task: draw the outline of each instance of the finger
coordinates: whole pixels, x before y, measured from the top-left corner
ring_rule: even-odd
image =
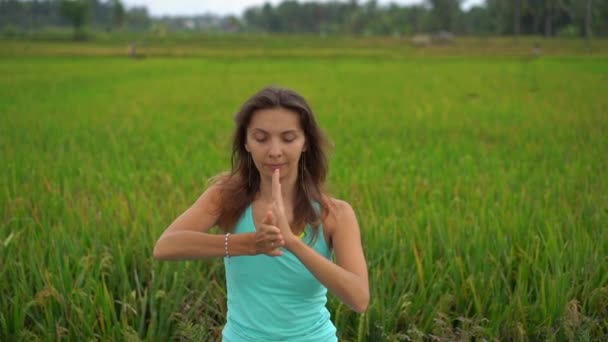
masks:
[[[267,243],[269,244],[271,248],[275,248],[283,246],[284,242],[282,235],[279,234],[274,236],[269,236],[268,241]]]
[[[270,225],[274,225],[274,219],[272,211],[267,211],[266,216],[265,216],[263,221],[261,222]]]
[[[258,228],[256,235],[256,238],[261,241],[269,238],[282,237],[281,235],[281,231],[277,226],[261,223]]]
[[[272,250],[267,253],[266,254],[270,256],[282,256],[283,254],[282,250],[279,248],[277,248]]]
[[[256,243],[259,249],[268,251],[274,249],[283,247],[285,242],[282,238],[278,237],[272,237],[274,238],[270,238],[256,241]]]
[[[273,215],[273,210],[268,210],[267,215],[267,216],[269,219],[269,224],[276,226],[276,221],[274,213]]]
[[[273,233],[272,234],[268,234],[262,237],[258,240],[261,244],[262,243],[272,246],[270,247],[275,247],[283,242],[283,238],[281,234],[277,234]]]
[[[285,215],[281,213],[284,213],[284,210],[278,203],[274,202],[273,205],[273,209],[276,214],[275,224],[276,226],[280,226],[286,224],[287,224],[287,219]]]
[[[272,196],[274,201],[280,206],[282,206],[282,197],[280,179],[280,169],[275,169],[272,179]]]
[[[272,241],[268,243],[269,249],[269,253],[273,253],[277,251],[281,251],[281,246],[282,248],[284,244],[282,240],[278,240],[276,241]],[[282,253],[280,253],[276,255],[282,255]]]
[[[256,242],[257,250],[267,255],[275,256],[279,256],[283,255],[281,249],[285,243],[281,235],[277,234],[272,236],[263,236],[263,234],[256,234]],[[271,228],[276,228],[275,226]]]

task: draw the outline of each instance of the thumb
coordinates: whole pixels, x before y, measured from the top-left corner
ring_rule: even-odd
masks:
[[[271,225],[275,225],[275,221],[274,217],[273,212],[269,210],[270,211],[267,211],[265,218],[264,217],[263,223]]]

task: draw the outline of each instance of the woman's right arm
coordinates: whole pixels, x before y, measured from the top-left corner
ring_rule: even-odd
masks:
[[[194,204],[178,217],[174,221],[163,233],[155,244],[153,255],[156,260],[187,260],[225,256],[225,235],[211,234],[207,231],[217,223],[219,213],[218,209],[220,185],[216,183],[207,189],[197,200]],[[230,256],[247,255],[256,255],[255,233],[246,233],[244,234],[230,234],[228,240],[228,248]]]

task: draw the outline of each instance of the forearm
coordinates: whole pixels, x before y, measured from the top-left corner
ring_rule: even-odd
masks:
[[[225,235],[210,234],[193,231],[183,230],[184,231],[171,232],[164,234],[157,242],[154,248],[154,258],[160,260],[188,260],[201,259],[225,256]],[[228,249],[230,256],[251,255],[255,254],[254,234],[250,233],[242,234],[230,234],[228,241]]]
[[[346,270],[329,260],[325,258],[299,239],[290,246],[290,250],[327,289],[353,310],[359,312],[365,312],[369,301],[369,288],[366,279],[356,274]]]

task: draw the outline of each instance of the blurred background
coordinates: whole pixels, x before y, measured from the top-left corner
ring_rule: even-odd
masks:
[[[291,33],[327,35],[386,36],[395,37],[428,34],[435,36],[468,35],[480,36],[497,35],[514,35],[574,38],[606,37],[608,33],[608,5],[606,1],[590,0],[457,0],[345,1],[165,1],[119,0],[106,1],[90,0],[37,0],[33,1],[1,0],[0,5],[0,25],[3,37],[26,37],[39,36],[60,37],[60,31],[72,27],[75,38],[85,39],[96,34],[128,32],[152,32],[160,36],[174,32],[273,33]]]
[[[608,100],[608,0],[253,1],[35,0],[0,0],[0,294],[0,341],[219,341],[226,316],[226,294],[223,263],[220,259],[160,263],[152,258],[152,249],[160,234],[203,193],[210,177],[229,169],[234,114],[245,100],[266,85],[281,85],[298,91],[310,102],[318,121],[332,142],[327,192],[350,203],[357,213],[370,276],[371,303],[366,313],[356,314],[330,294],[327,304],[342,341],[608,341]]]

